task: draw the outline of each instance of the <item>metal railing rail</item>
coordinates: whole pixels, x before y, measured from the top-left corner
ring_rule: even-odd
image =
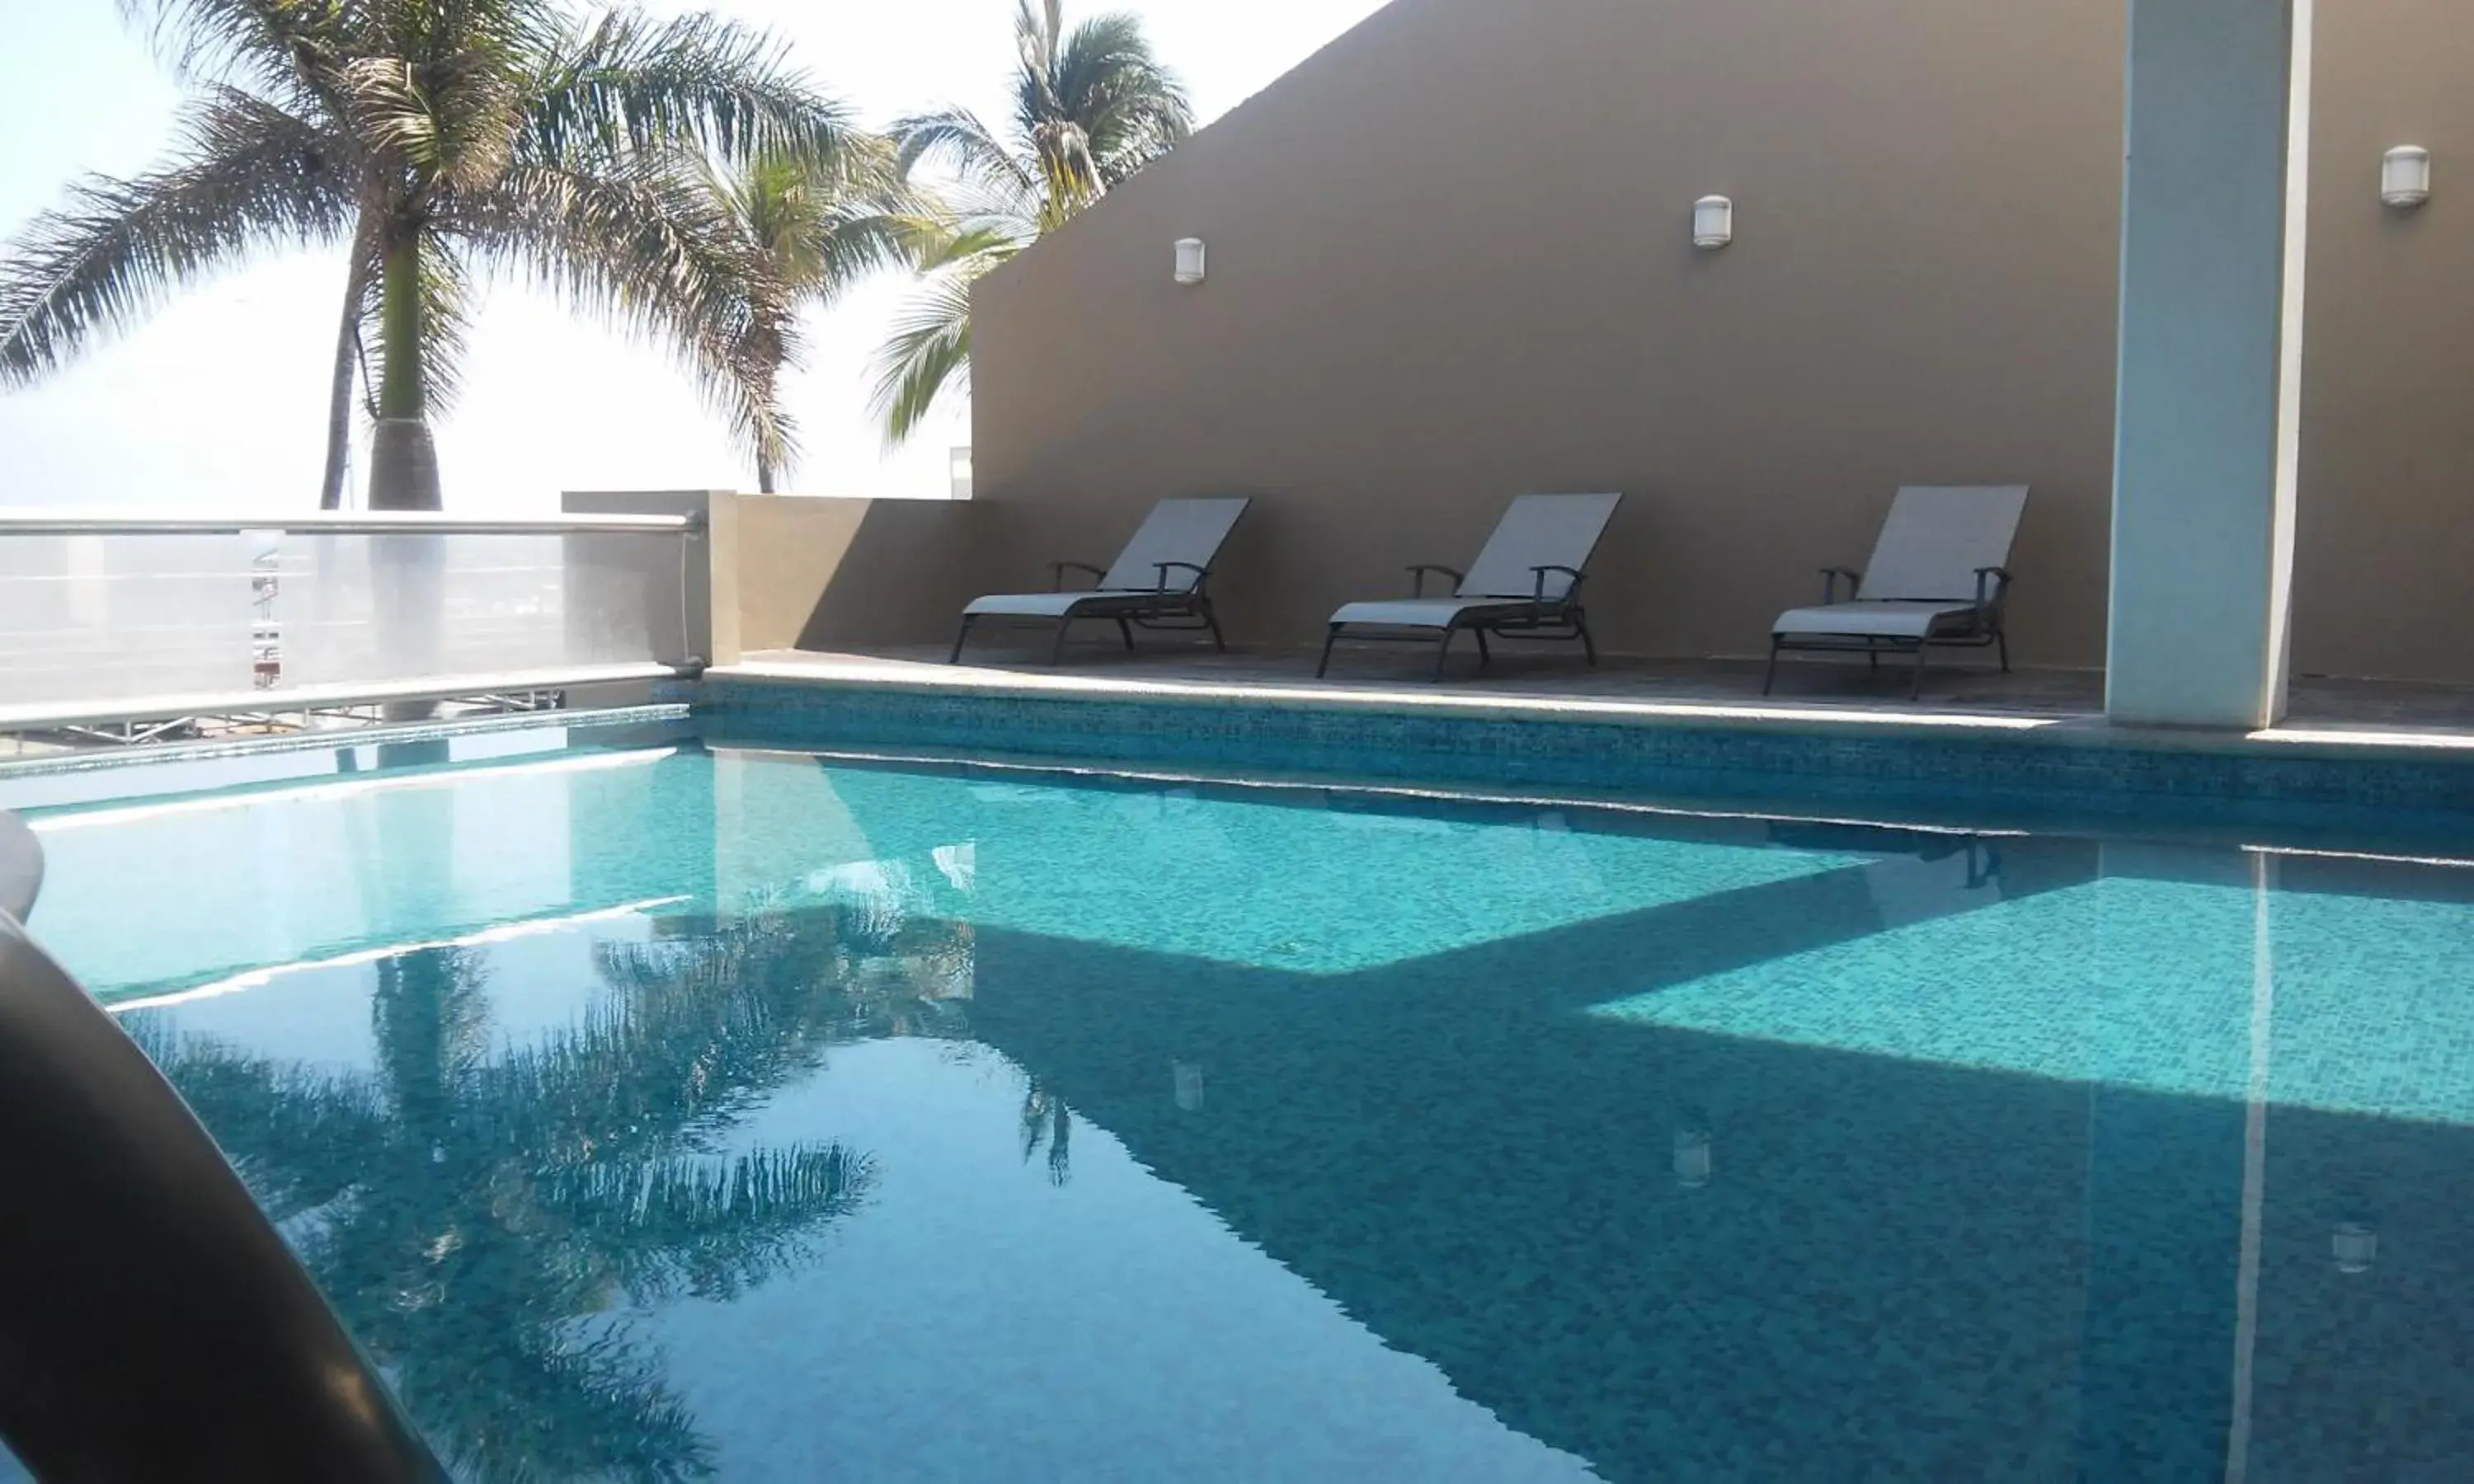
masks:
[[[281,516],[200,516],[181,515],[95,516],[41,512],[0,512],[0,536],[233,535],[266,532],[313,535],[556,535],[698,533],[706,526],[702,515],[604,515],[546,517],[475,518],[423,513],[318,513]]]

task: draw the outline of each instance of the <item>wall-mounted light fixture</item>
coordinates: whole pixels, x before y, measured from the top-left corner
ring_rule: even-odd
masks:
[[[1696,248],[1711,251],[1726,247],[1732,242],[1734,233],[1734,203],[1730,198],[1714,195],[1702,198],[1695,203],[1693,217],[1693,241]]]
[[[1206,245],[1201,239],[1186,238],[1176,243],[1176,280],[1178,284],[1191,286],[1201,283],[1206,276]]]
[[[2400,146],[2389,151],[2384,157],[2382,176],[2382,199],[2390,208],[2411,209],[2424,204],[2431,197],[2433,169],[2430,150],[2417,146]]]

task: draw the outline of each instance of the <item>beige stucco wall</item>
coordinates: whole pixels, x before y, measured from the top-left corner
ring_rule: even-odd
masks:
[[[1107,549],[1159,493],[1234,491],[1262,497],[1225,561],[1225,611],[1239,638],[1304,643],[1340,601],[1395,590],[1406,562],[1466,560],[1510,495],[1526,489],[1620,489],[1632,496],[1597,562],[1597,618],[1610,648],[1661,656],[1756,653],[1777,610],[1815,593],[1814,567],[1860,562],[1896,485],[2027,481],[2036,491],[2018,552],[2014,634],[2026,662],[2092,666],[2102,657],[2119,226],[2122,13],[2118,0],[1400,0],[981,287],[975,310],[976,473],[981,497],[1058,552]],[[2474,532],[2453,515],[2474,421],[2461,413],[2474,219],[2449,203],[2451,146],[2474,121],[2474,29],[2438,0],[2362,0],[2321,8],[2317,179],[2296,655],[2301,669],[2474,677],[2467,601],[2438,578],[2474,562]],[[2440,153],[2440,198],[2419,222],[2384,220],[2374,192],[2378,153],[2410,133]],[[1688,248],[1689,204],[1710,191],[1737,199],[1737,243],[1715,255]],[[1189,234],[1210,242],[1211,281],[1187,291],[1170,281],[1171,243]],[[2394,633],[2403,585],[2425,634]]]
[[[2297,504],[2293,662],[2302,672],[2474,681],[2474,11],[2458,0],[2347,0],[2319,6],[2301,481]],[[2415,213],[2390,212],[2377,198],[2380,159],[2389,147],[2411,142],[2435,151],[2435,199]]]
[[[735,614],[741,651],[903,646],[951,639],[960,607],[991,586],[986,535],[998,514],[975,502],[739,495],[730,498],[734,523],[736,590],[725,599]]]

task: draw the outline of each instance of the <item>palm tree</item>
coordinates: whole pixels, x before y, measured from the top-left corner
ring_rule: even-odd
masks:
[[[135,323],[172,293],[267,247],[346,247],[349,264],[330,379],[323,506],[339,506],[349,456],[352,396],[368,340],[376,342],[370,504],[378,509],[438,509],[439,488],[427,419],[449,397],[475,279],[493,271],[536,282],[632,331],[667,341],[691,364],[707,395],[741,426],[754,418],[737,354],[747,295],[713,198],[679,162],[682,150],[740,163],[769,155],[830,161],[856,140],[841,107],[813,89],[764,35],[700,12],[659,23],[625,10],[584,20],[557,0],[120,0],[125,13],[148,26],[194,91],[169,161],[135,178],[92,177],[72,186],[68,205],[37,216],[0,262],[0,384],[26,383],[57,369],[99,337]]]
[[[1104,14],[1065,32],[1061,0],[1023,0],[1015,22],[1020,62],[1012,83],[1013,113],[1002,134],[965,108],[954,108],[904,120],[894,127],[906,171],[923,163],[947,167],[959,178],[953,221],[920,256],[927,288],[902,317],[879,356],[876,399],[894,443],[913,432],[943,391],[966,374],[970,349],[970,285],[1184,140],[1194,129],[1193,108],[1179,79],[1156,60],[1137,17]]]
[[[828,307],[857,281],[880,268],[913,261],[934,229],[922,201],[904,180],[897,155],[885,140],[854,140],[824,162],[768,154],[736,170],[713,169],[707,181],[746,267],[746,307],[739,342],[739,376],[748,391],[733,429],[755,463],[760,491],[770,493],[796,454],[794,424],[780,401],[782,376],[802,363],[798,323],[804,309]]]

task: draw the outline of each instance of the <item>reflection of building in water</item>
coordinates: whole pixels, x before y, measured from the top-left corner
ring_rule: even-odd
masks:
[[[2474,1193],[2474,1127],[2280,1104],[2263,1125],[2236,1095],[2088,1079],[1592,1013],[1611,1000],[1642,1003],[1766,965],[1826,998],[1913,993],[1837,977],[1853,950],[1922,925],[1958,926],[2107,885],[2092,843],[1932,839],[1878,832],[1841,868],[1331,976],[982,928],[974,1032],[1393,1346],[1429,1360],[1507,1424],[1624,1479],[1779,1477],[2118,1478],[2222,1476],[2235,1435],[2255,1477],[2450,1476],[2474,1447],[2458,1358],[2474,1325],[2474,1259],[2453,1236]],[[2223,1022],[2155,1020],[2172,997],[2139,977],[2151,939],[2095,937],[2078,948],[2074,997],[2041,1000],[2051,1036],[2110,1046],[2128,1032],[2184,1037],[2189,1056],[2253,1045],[2250,894],[2225,897],[2240,952],[2187,951]],[[2027,966],[1989,961],[1980,994],[2021,993]],[[1185,1068],[1209,1068],[1209,1117],[1187,1108]],[[2114,880],[2103,904],[2136,914],[2141,887]]]
[[[1176,1062],[1172,1065],[1173,1096],[1176,1107],[1183,1112],[1201,1112],[1204,1106],[1204,1082],[1202,1066],[1192,1063]]]

